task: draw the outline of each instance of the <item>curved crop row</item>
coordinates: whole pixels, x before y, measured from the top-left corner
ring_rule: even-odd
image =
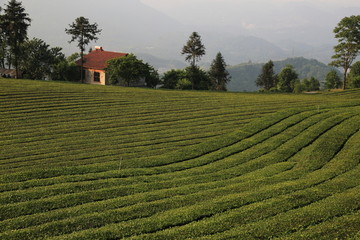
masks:
[[[360,90],[310,95],[199,92],[153,90],[20,80],[0,80],[0,143],[0,239],[182,239],[318,239],[355,238],[359,235],[360,211]]]

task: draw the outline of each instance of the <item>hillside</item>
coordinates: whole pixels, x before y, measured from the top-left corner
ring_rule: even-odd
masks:
[[[325,81],[326,74],[333,68],[318,61],[313,59],[308,59],[301,57],[296,58],[291,58],[281,61],[274,61],[274,69],[275,73],[279,73],[283,67],[289,64],[293,65],[296,71],[299,75],[299,79],[314,77],[321,82]],[[228,70],[232,77],[231,81],[228,86],[228,90],[233,91],[257,91],[258,89],[255,83],[256,80],[261,71],[263,64],[254,63],[248,63],[229,67]]]
[[[347,239],[360,237],[360,90],[312,95],[204,92],[155,90],[24,80],[0,79],[0,240],[46,239],[133,239],[297,239]]]

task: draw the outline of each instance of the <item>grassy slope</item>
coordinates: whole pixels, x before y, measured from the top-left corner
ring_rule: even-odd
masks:
[[[142,239],[239,239],[266,238],[295,239],[324,239],[345,238],[360,234],[360,187],[359,150],[360,90],[316,95],[274,95],[242,93],[185,92],[96,86],[52,82],[0,79],[0,239],[117,239],[121,238]]]

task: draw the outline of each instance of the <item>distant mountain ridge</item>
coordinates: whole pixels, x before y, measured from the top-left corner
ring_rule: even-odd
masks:
[[[207,53],[198,64],[207,68],[220,50],[228,64],[232,65],[247,61],[264,62],[268,59],[279,60],[296,56],[311,58],[327,63],[331,60],[332,48],[336,42],[333,38],[332,29],[341,18],[359,9],[337,9],[329,8],[325,12],[323,8],[309,3],[291,3],[283,5],[267,3],[266,8],[258,8],[256,1],[248,1],[245,5],[238,2],[233,6],[214,1],[205,5],[200,1],[193,1],[191,9],[186,4],[181,8],[166,12],[159,11],[145,4],[140,0],[123,0],[119,1],[107,0],[100,1],[90,0],[81,0],[73,1],[69,0],[57,1],[27,0],[23,3],[32,20],[32,24],[29,30],[29,38],[35,37],[40,38],[52,46],[61,46],[67,55],[79,51],[75,43],[69,44],[70,37],[63,30],[79,16],[88,17],[91,22],[96,22],[102,30],[99,40],[90,44],[87,48],[95,45],[102,46],[106,50],[132,53],[139,55],[153,56],[158,59],[152,59],[158,69],[166,69],[173,66],[181,66],[187,64],[181,54],[182,47],[186,42],[193,31],[197,31],[201,36]],[[197,19],[196,8],[205,7],[209,10],[204,17]],[[210,10],[216,10],[216,14],[223,14],[228,24],[222,24],[218,17],[213,15]],[[229,11],[230,6],[235,9],[240,6],[236,13]],[[272,17],[275,10],[277,18]],[[171,64],[162,61],[167,59]],[[290,13],[284,10],[290,8]],[[176,17],[179,13],[181,17]],[[306,18],[303,17],[306,12]]]
[[[256,85],[255,82],[257,78],[261,72],[262,67],[265,63],[245,63],[237,65],[228,67],[228,70],[232,78],[230,82],[227,87],[229,91],[256,91],[259,89]],[[303,57],[297,57],[295,58],[290,58],[280,61],[274,61],[274,70],[277,75],[280,72],[282,68],[289,64],[293,66],[298,74],[300,79],[314,77],[321,82],[325,81],[326,74],[334,68],[329,66],[314,59],[307,59]]]

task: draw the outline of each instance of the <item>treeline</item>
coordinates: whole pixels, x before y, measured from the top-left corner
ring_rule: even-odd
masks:
[[[335,70],[328,73],[325,80],[325,88],[330,89],[339,88],[341,85],[344,90],[349,87],[356,88],[360,87],[360,62],[353,63],[359,54],[360,50],[360,15],[343,18],[334,29],[335,36],[338,40],[338,45],[334,46],[334,50],[335,54],[331,57],[334,59],[329,65],[343,68],[344,72],[344,76],[343,81],[341,81]],[[275,74],[273,70],[274,65],[272,61],[270,61],[264,65],[261,72],[256,81],[256,85],[262,87],[264,91],[298,92],[307,91],[316,91],[320,89],[320,82],[314,78],[299,80],[297,74],[291,65],[284,67],[279,74]]]
[[[52,47],[44,41],[38,38],[28,39],[27,30],[31,23],[31,19],[22,6],[21,2],[17,2],[16,0],[10,0],[3,9],[0,6],[0,68],[7,69],[15,68],[16,72],[14,77],[18,78],[21,77],[31,79],[52,79],[68,81],[77,81],[80,72],[75,62],[78,57],[78,53],[66,58],[62,52],[62,48],[58,47]],[[5,78],[10,76],[1,76]]]
[[[204,90],[223,91],[227,91],[226,85],[231,79],[230,75],[226,68],[227,65],[220,51],[218,52],[211,65],[208,71],[200,68],[197,64],[206,53],[206,49],[202,42],[201,37],[197,32],[193,32],[186,43],[183,47],[181,53],[190,64],[191,65],[183,69],[172,69],[164,73],[158,82],[161,88],[187,90]]]
[[[21,2],[15,0],[11,0],[4,6],[3,10],[0,6],[0,68],[7,69],[15,68],[16,72],[16,78],[21,77],[31,79],[37,79],[41,80],[45,79],[67,81],[83,81],[82,71],[84,60],[84,52],[87,45],[92,41],[98,40],[97,36],[101,31],[96,23],[91,24],[87,18],[83,17],[79,17],[65,29],[65,33],[71,36],[69,43],[76,42],[80,52],[67,57],[62,52],[62,48],[58,47],[52,47],[40,38],[34,38],[29,40],[27,34],[28,28],[31,24],[31,19],[22,6]],[[221,53],[218,53],[211,66],[209,71],[202,70],[196,64],[205,53],[205,47],[201,42],[201,38],[195,31],[191,36],[181,52],[190,63],[189,67],[183,70],[171,70],[167,72],[161,78],[157,71],[150,65],[139,59],[133,54],[117,59],[110,60],[106,71],[109,76],[109,83],[115,85],[120,84],[129,86],[133,83],[143,79],[145,80],[146,86],[154,88],[160,86],[164,88],[176,89],[213,90],[226,91],[226,85],[230,80],[229,74],[226,70],[226,64]]]
[[[298,73],[294,69],[292,65],[288,65],[283,68],[279,74],[275,74],[274,69],[274,65],[271,60],[263,66],[261,74],[257,77],[256,85],[264,88],[260,91],[283,92],[292,92],[299,93],[305,91],[315,91],[320,90],[320,84],[319,80],[318,80],[313,77],[306,79],[298,80]]]
[[[109,76],[109,83],[113,85],[122,85],[129,86],[135,83],[140,79],[144,79],[147,87],[159,87],[169,89],[192,90],[205,90],[226,91],[226,85],[230,80],[230,76],[226,68],[226,63],[221,53],[218,53],[212,63],[210,68],[207,72],[196,65],[196,64],[205,53],[205,46],[202,44],[200,35],[196,32],[193,32],[190,36],[188,41],[183,47],[181,54],[185,55],[185,60],[189,62],[190,66],[184,69],[173,69],[166,72],[160,77],[159,73],[150,65],[137,58],[134,54],[130,54],[127,56],[115,59],[109,61],[106,71]]]
[[[342,87],[343,83],[337,71],[334,69],[328,72],[322,85],[319,80],[314,77],[299,79],[299,75],[296,71],[293,66],[289,64],[282,68],[280,72],[277,75],[274,70],[274,64],[271,60],[263,65],[260,73],[256,80],[256,86],[261,87],[260,92],[292,92],[297,93],[313,91],[317,91],[321,89],[337,89]],[[352,65],[351,72],[347,75],[347,80],[349,83],[348,88],[360,88],[360,61]]]
[[[35,38],[28,40],[27,30],[31,23],[31,19],[22,6],[21,2],[10,0],[2,10],[0,6],[0,68],[16,69],[16,78],[21,77],[32,79],[46,79],[68,81],[83,81],[82,70],[85,47],[91,42],[98,40],[97,35],[101,32],[96,23],[91,24],[87,18],[83,17],[76,18],[74,22],[64,32],[72,37],[69,43],[77,42],[80,52],[67,57],[62,52],[62,47],[52,47],[41,39]],[[200,36],[197,32],[193,32],[182,49],[181,53],[190,64],[186,69],[173,69],[160,76],[156,69],[141,60],[137,59],[135,55],[130,54],[126,57],[109,62],[107,72],[110,76],[110,84],[118,84],[121,80],[127,85],[145,78],[146,85],[153,88],[161,86],[170,89],[182,89],[226,91],[231,78],[225,61],[221,53],[217,54],[208,71],[201,69],[197,64],[206,52]],[[360,39],[359,35],[360,15],[343,18],[334,30],[335,36],[340,43],[334,47],[335,54],[331,66],[344,68],[344,78],[342,82],[335,71],[328,72],[324,85],[326,89],[338,88],[342,85],[343,89],[351,87],[360,87],[359,63],[352,64],[360,52]],[[269,61],[263,68],[256,81],[257,86],[262,87],[263,91],[298,92],[319,90],[321,86],[319,80],[314,77],[300,79],[292,66],[286,66],[276,75],[273,69],[273,62]],[[75,61],[80,59],[80,68]]]

